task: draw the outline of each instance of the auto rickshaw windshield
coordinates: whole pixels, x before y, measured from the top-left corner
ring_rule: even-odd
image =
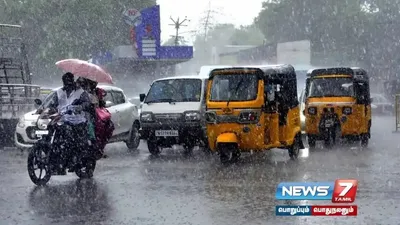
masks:
[[[354,82],[352,78],[336,77],[328,78],[324,77],[326,78],[315,78],[310,81],[310,83],[307,97],[353,97],[354,95],[354,87],[353,82]]]
[[[227,101],[249,101],[257,99],[258,83],[258,76],[254,74],[236,74],[234,75],[215,75],[212,81],[210,101],[218,101],[222,102]]]

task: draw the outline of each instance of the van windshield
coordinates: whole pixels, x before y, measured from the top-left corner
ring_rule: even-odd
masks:
[[[308,89],[308,96],[306,97],[353,97],[354,95],[354,89],[353,80],[352,78],[334,77],[332,78],[316,78],[311,80]]]
[[[218,75],[214,76],[212,83],[211,90],[211,94],[210,101],[249,101],[257,99],[258,81],[258,76],[251,74],[245,74],[243,75]]]
[[[167,80],[163,80],[155,81],[152,85],[150,89],[146,98],[145,103],[150,103],[173,102],[199,102],[201,97],[202,83],[202,79],[169,79]]]

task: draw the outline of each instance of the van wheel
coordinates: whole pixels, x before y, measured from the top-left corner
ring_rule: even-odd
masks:
[[[184,153],[188,155],[192,154],[193,152],[193,150],[195,146],[191,144],[186,144],[182,147],[184,147]]]
[[[232,143],[234,144],[219,144],[219,150],[220,160],[222,164],[227,164],[236,162],[240,157],[241,154],[236,143]]]
[[[288,152],[291,159],[297,159],[299,155],[300,149],[300,140],[301,142],[299,135],[296,135],[293,145],[288,149]]]
[[[150,140],[148,140],[147,143],[148,148],[149,152],[153,155],[159,155],[161,151],[161,147],[158,146],[156,141]]]
[[[139,128],[137,124],[133,124],[132,127],[132,129],[130,133],[129,138],[126,142],[126,145],[130,152],[131,151],[137,150],[137,147],[138,149],[140,143],[140,139]]]

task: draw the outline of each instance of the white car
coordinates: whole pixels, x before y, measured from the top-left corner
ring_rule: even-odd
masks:
[[[138,148],[140,141],[139,128],[140,130],[139,116],[138,107],[128,101],[122,89],[116,87],[103,85],[99,85],[99,87],[105,90],[107,94],[105,98],[107,108],[112,115],[111,119],[114,123],[115,129],[112,137],[108,143],[124,141],[129,149],[134,151]],[[15,142],[16,146],[22,149],[31,147],[38,139],[36,132],[38,129],[36,123],[38,119],[39,115],[35,109],[21,117],[17,125],[15,135]],[[55,93],[55,88],[42,102],[39,108],[47,108],[50,103],[52,98]]]

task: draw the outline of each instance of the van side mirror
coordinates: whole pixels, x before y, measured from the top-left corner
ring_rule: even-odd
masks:
[[[114,104],[110,101],[106,101],[105,104],[106,109],[107,108],[112,106]]]
[[[34,99],[35,107],[40,107],[38,106],[42,105],[42,100],[40,99]]]
[[[370,102],[372,103],[373,102],[373,98],[370,98]]]
[[[142,94],[139,95],[140,99],[140,102],[143,102],[145,99],[146,95],[142,93]]]

